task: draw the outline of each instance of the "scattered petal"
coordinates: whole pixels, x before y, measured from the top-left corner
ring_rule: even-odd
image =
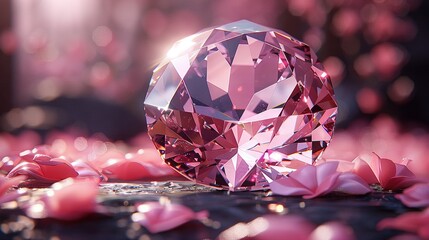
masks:
[[[72,165],[67,161],[61,158],[53,158],[50,156],[43,154],[34,154],[31,152],[28,153],[22,154],[23,161],[16,166],[8,173],[7,177],[12,177],[22,175],[27,176],[27,182],[31,185],[36,186],[39,184],[50,184],[71,177],[75,177],[79,175],[74,169]]]
[[[147,163],[143,163],[126,160],[118,160],[118,161],[108,166],[103,169],[103,173],[107,174],[111,178],[123,180],[138,180],[146,177],[151,176],[151,174],[148,168],[150,168]]]
[[[371,192],[371,188],[368,185],[362,178],[355,174],[350,172],[345,172],[340,175],[337,182],[337,187],[336,185],[335,191],[341,192],[349,194],[356,195],[366,194],[370,192]]]
[[[21,176],[13,177],[11,178],[0,175],[0,204],[14,200],[18,198],[18,197],[22,194],[17,191],[8,192],[8,191],[11,187],[18,186],[21,182],[25,180],[26,176]]]
[[[80,219],[91,213],[100,212],[100,208],[97,204],[96,199],[98,192],[98,185],[96,181],[86,180],[78,180],[69,178],[52,185],[51,189],[42,197],[37,202],[30,205],[26,208],[27,215],[34,218],[43,218],[48,217],[63,220],[71,221]]]
[[[292,216],[264,215],[266,216],[259,217],[248,223],[239,223],[231,227],[220,234],[218,238],[220,240],[256,239],[262,239],[279,240],[286,239],[285,236],[289,239],[300,240],[307,240],[314,229],[313,225],[303,218],[298,216]]]
[[[88,161],[81,160],[77,160],[71,163],[71,164],[76,171],[77,171],[79,175],[78,177],[81,178],[90,178],[97,179],[100,181],[107,181],[108,179],[106,176],[101,173]]]
[[[132,220],[140,224],[146,228],[152,233],[156,233],[170,230],[179,226],[192,220],[202,220],[208,217],[208,211],[194,212],[189,208],[185,206],[178,204],[174,204],[169,202],[165,203],[155,202],[148,202],[137,205],[138,212],[132,215]]]
[[[400,194],[396,195],[396,199],[397,198],[404,204],[409,207],[425,207],[429,206],[429,183],[420,183],[412,186],[404,190],[403,194]]]
[[[405,231],[417,234],[420,238],[425,239],[429,239],[429,208],[427,208],[421,212],[411,212],[405,213],[395,218],[390,218],[384,219],[378,223],[377,228],[381,230],[382,229],[391,228]]]

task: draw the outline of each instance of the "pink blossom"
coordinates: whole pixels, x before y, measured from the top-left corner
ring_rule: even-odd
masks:
[[[396,199],[397,198],[404,204],[409,207],[424,207],[429,206],[429,183],[420,183],[412,186],[404,190],[403,194],[400,194],[396,195]]]
[[[317,166],[310,165],[300,168],[294,172],[290,173],[287,177],[281,178],[270,183],[270,187],[273,193],[276,194],[290,196],[302,196],[308,199],[327,194],[333,191],[339,191],[351,194],[365,194],[371,191],[366,183],[358,176],[352,173],[341,173],[336,171],[338,164],[337,162],[328,162]]]
[[[53,184],[50,190],[36,202],[29,205],[26,208],[27,215],[34,218],[43,218],[48,217],[57,219],[70,221],[80,219],[91,213],[98,212],[102,212],[101,207],[97,205],[96,198],[98,191],[98,185],[96,181],[88,180],[79,180],[69,178]]]
[[[10,177],[21,175],[27,176],[27,183],[31,183],[32,185],[45,184],[51,184],[58,181],[65,179],[69,177],[75,177],[79,175],[74,169],[72,165],[66,160],[62,158],[56,158],[48,155],[42,154],[37,153],[37,151],[26,151],[21,155],[22,161],[9,172],[7,176]]]
[[[14,186],[18,186],[21,182],[25,180],[25,176],[20,176],[11,178],[0,175],[0,204],[14,200],[21,195],[16,191],[7,193],[9,189]]]
[[[355,163],[354,172],[362,178],[369,184],[379,184],[383,189],[388,190],[397,190],[405,188],[410,186],[418,182],[418,181],[414,174],[408,169],[406,165],[396,163],[389,159],[381,158],[373,152],[370,157],[361,156],[352,161]]]
[[[164,203],[156,202],[145,202],[147,203],[138,204],[137,206],[138,212],[132,215],[132,220],[140,224],[146,228],[152,233],[156,233],[170,230],[192,220],[202,220],[208,217],[208,211],[195,212],[185,206],[168,202]]]
[[[314,226],[305,219],[301,217],[289,215],[284,216],[272,215],[264,215],[266,216],[259,217],[248,223],[239,223],[221,233],[218,238],[219,240],[240,239],[257,239],[264,240],[262,239],[279,240],[287,239],[302,240],[308,240],[314,228]]]
[[[405,231],[417,234],[420,238],[425,239],[429,239],[429,208],[427,208],[421,212],[408,212],[401,215],[395,218],[388,218],[383,220],[377,224],[377,228],[381,230],[382,229],[391,228]]]

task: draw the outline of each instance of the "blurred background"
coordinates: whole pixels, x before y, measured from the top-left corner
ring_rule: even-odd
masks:
[[[425,128],[429,120],[428,82],[429,53],[428,2],[421,0],[258,0],[217,1],[201,0],[126,0],[122,1],[104,0],[41,0],[37,1],[15,0],[0,0],[0,127],[2,132],[17,133],[30,129],[45,134],[53,129],[78,131],[85,135],[101,132],[108,138],[114,140],[126,140],[145,130],[143,100],[153,69],[175,41],[209,26],[218,25],[241,19],[247,19],[263,25],[281,29],[307,43],[315,50],[331,76],[339,104],[338,129],[348,128],[353,124],[387,116],[402,126]]]

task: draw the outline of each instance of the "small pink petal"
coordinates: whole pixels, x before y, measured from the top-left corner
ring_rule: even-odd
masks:
[[[309,240],[318,240],[322,239],[337,240],[352,240],[356,239],[354,232],[352,228],[339,222],[329,222],[319,226],[314,230],[309,238]]]
[[[10,172],[15,166],[19,164],[22,160],[19,156],[9,156],[7,157],[3,157],[0,162],[0,171],[6,173],[6,174]]]
[[[293,178],[284,177],[270,183],[270,188],[274,194],[286,196],[296,196],[311,195],[312,191]]]
[[[292,178],[296,180],[305,187],[311,191],[315,191],[317,187],[317,173],[316,166],[308,165],[301,168],[300,168],[293,172],[288,175],[289,178]],[[318,167],[322,165],[317,166]]]
[[[16,166],[9,172],[7,176],[10,177],[21,175],[27,176],[27,182],[31,185],[36,186],[39,184],[43,185],[47,184],[51,184],[57,181],[65,179],[69,177],[76,177],[78,174],[74,169],[72,165],[67,161],[63,159],[59,158],[53,158],[48,160],[45,156],[40,155],[33,161],[24,161],[20,163]]]
[[[372,191],[371,190],[371,189],[365,181],[357,175],[351,172],[345,172],[340,175],[338,179],[337,186],[336,185],[335,191],[343,192],[344,193],[357,195],[358,194],[366,194]]]
[[[377,155],[377,158],[379,158],[379,165],[378,163],[377,170],[378,171],[374,171],[377,176],[378,174],[378,179],[382,187],[385,188],[388,184],[391,179],[396,176],[396,166],[394,162],[388,159],[386,159],[380,158]]]
[[[75,170],[79,175],[78,177],[81,178],[91,178],[98,179],[101,181],[106,181],[109,179],[101,173],[88,161],[81,160],[77,160],[71,163],[71,164]]]
[[[397,176],[401,176],[414,177],[415,175],[407,166],[409,162],[408,160],[405,164],[396,164],[396,174]]]
[[[18,191],[13,191],[8,193],[7,193],[3,195],[0,195],[0,204],[1,204],[12,201],[16,200],[17,198],[23,195],[24,194]]]
[[[52,158],[51,156],[44,154],[37,153],[39,154],[35,154],[33,158],[33,161],[40,163],[41,162],[49,162]]]
[[[325,181],[325,179],[335,173],[339,163],[337,162],[328,162],[318,166],[316,169],[317,183],[319,184]]]
[[[424,239],[429,239],[429,208],[427,208],[422,212],[408,212],[401,215],[395,218],[390,218],[384,219],[377,224],[377,228],[381,230],[381,229],[390,228],[401,230],[417,234]]]
[[[141,204],[137,205],[138,212],[132,215],[132,220],[139,223],[153,233],[156,233],[170,230],[192,220],[200,220],[204,219],[208,217],[208,212],[204,211],[196,213],[187,207],[179,204],[175,204],[167,203],[162,204],[158,202],[148,202]]]
[[[43,175],[39,165],[33,162],[22,162],[16,166],[8,173],[7,177],[21,176],[20,175],[26,176],[30,179],[43,179],[42,175]]]
[[[316,191],[312,192],[314,193],[309,195],[304,195],[303,198],[308,199],[314,198],[318,196],[321,196],[327,194],[331,192],[335,189],[337,180],[341,173],[335,172],[330,175],[331,176],[326,176],[324,180],[323,178],[322,181],[317,188]]]
[[[42,175],[46,178],[51,180],[56,181],[62,180],[70,177],[74,177],[78,176],[78,174],[74,169],[72,165],[67,161],[63,159],[59,158],[54,158],[49,161],[40,162],[36,161],[39,165],[42,172]]]
[[[20,182],[24,181],[26,178],[25,176],[9,177],[7,177],[0,175],[0,196],[4,195],[10,188],[14,186],[18,186]]]
[[[40,199],[40,203],[37,203],[42,207],[37,209],[38,213],[34,207],[35,206],[28,206],[26,210],[28,215],[32,217],[49,217],[62,220],[69,220],[67,221],[78,220],[91,213],[97,212],[98,206],[96,202],[96,197],[98,193],[98,186],[97,182],[89,180],[74,180],[69,178],[56,183],[52,186],[50,191]]]
[[[396,195],[396,199],[397,198],[404,204],[409,207],[424,207],[429,206],[429,183],[419,183],[421,184],[416,184],[411,187],[404,190],[403,194],[400,194]]]
[[[388,183],[381,187],[385,188],[383,189],[396,190],[401,190],[411,186],[415,184],[420,182],[420,180],[414,177],[402,176],[394,176],[396,177],[392,177]]]
[[[109,175],[111,175],[111,178],[114,178],[122,180],[138,180],[146,177],[150,177],[152,173],[148,170],[149,164],[147,163],[144,164],[139,162],[131,161],[124,159],[125,160],[120,160],[117,162],[104,168],[103,172]]]
[[[379,182],[376,176],[371,168],[366,161],[365,161],[360,158],[356,158],[356,159],[352,161],[355,163],[354,172],[362,178],[369,184],[379,183],[377,182]]]
[[[336,182],[340,174],[339,172],[335,172],[338,166],[338,162],[327,162],[327,163],[319,165],[316,169],[317,181],[318,186],[316,190],[313,194],[308,196],[304,196],[304,198],[308,198],[307,199],[316,197],[322,195],[326,194],[334,190],[336,185]]]
[[[302,195],[305,199],[312,198],[319,196],[327,194],[334,190],[336,186],[337,178],[339,177],[340,173],[336,171],[338,163],[334,162],[327,162],[316,166],[308,165],[298,169],[296,171],[289,174],[288,177],[281,178],[270,183],[270,187],[273,193],[276,194],[290,196],[297,196]]]
[[[314,228],[314,226],[302,217],[288,215],[284,216],[272,215],[265,215],[257,218],[247,224],[239,223],[231,227],[220,234],[218,238],[219,240],[240,239],[256,239],[265,240],[263,239],[276,240],[290,239],[299,240],[308,240],[310,235]]]

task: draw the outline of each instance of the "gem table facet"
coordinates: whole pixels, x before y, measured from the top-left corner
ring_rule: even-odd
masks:
[[[269,183],[283,177],[295,169],[297,161],[312,164],[319,158],[331,139],[335,123],[337,107],[331,82],[315,54],[308,45],[295,39],[284,32],[243,20],[202,31],[176,42],[165,58],[154,71],[146,98],[144,102],[149,135],[166,163],[186,177],[200,184],[231,190],[256,190],[268,188]]]

